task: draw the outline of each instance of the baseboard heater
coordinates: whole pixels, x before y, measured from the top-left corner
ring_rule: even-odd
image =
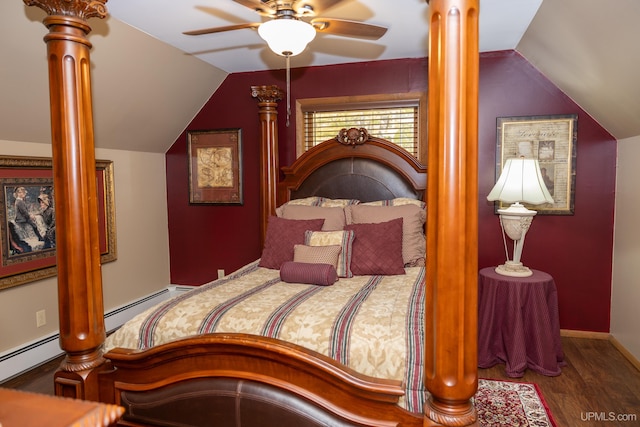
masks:
[[[0,355],[0,383],[10,379],[33,368],[49,361],[63,354],[59,344],[59,333],[55,333],[6,352]],[[170,286],[165,289],[105,313],[105,331],[111,331],[116,329],[128,320],[150,307],[180,293],[189,291],[194,288],[189,286]]]

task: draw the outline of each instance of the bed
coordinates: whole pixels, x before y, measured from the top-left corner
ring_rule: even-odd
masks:
[[[262,258],[231,274],[144,312],[106,339],[106,355],[115,369],[101,379],[113,388],[113,402],[126,407],[125,421],[156,424],[158,419],[196,425],[222,410],[211,401],[230,406],[238,397],[229,391],[228,377],[244,379],[234,384],[235,390],[250,384],[250,392],[240,395],[253,414],[258,403],[284,406],[276,411],[265,411],[260,417],[294,418],[290,425],[321,425],[317,413],[329,412],[339,425],[383,425],[390,420],[408,425],[420,425],[426,392],[423,381],[425,264],[425,203],[420,200],[426,186],[426,169],[404,151],[388,141],[369,136],[365,129],[345,129],[345,134],[359,135],[359,146],[352,146],[350,137],[336,138],[315,147],[284,172],[288,178],[282,181],[280,194],[298,194],[303,197],[282,203],[270,218]],[[176,339],[201,336],[201,343],[253,340],[255,345],[262,343],[256,336],[277,340],[278,352],[260,357],[279,361],[277,371],[261,371],[256,380],[255,360],[246,362],[253,368],[250,373],[234,367],[240,355],[228,353],[234,365],[221,367],[211,360],[202,370],[184,369],[180,363],[190,340],[175,344]],[[316,389],[306,386],[302,397],[297,393],[311,378],[283,378],[279,371],[301,363],[297,359],[313,360],[349,367],[349,378],[331,378],[330,372],[314,373],[324,385]],[[357,392],[363,400],[378,399],[369,388],[385,387],[396,392],[385,396],[393,406],[375,419],[360,410],[367,405],[344,398],[339,406],[327,403],[345,387],[360,388],[366,383],[366,388]],[[120,363],[143,356],[132,349],[151,349],[152,354],[163,354],[163,361],[145,369],[144,381],[137,372],[125,371]],[[279,388],[276,399],[262,390],[260,383]],[[250,425],[246,413],[239,413],[234,422]],[[281,366],[281,352],[286,350],[293,359]],[[296,243],[287,256],[281,254],[282,246]],[[187,413],[173,409],[189,399]],[[325,266],[334,266],[330,280],[325,280]],[[195,406],[194,394],[202,406]],[[198,419],[187,422],[194,413]],[[373,218],[382,222],[368,224]],[[229,413],[222,418],[234,419]]]
[[[406,373],[358,372],[347,360],[308,343],[284,341],[278,333],[263,337],[251,331],[214,329],[137,350],[123,348],[108,340],[106,354],[104,323],[98,307],[102,306],[99,252],[94,245],[97,223],[73,220],[79,216],[90,219],[96,208],[92,203],[93,135],[74,124],[91,122],[90,91],[77,94],[90,88],[86,67],[89,45],[81,35],[89,30],[84,19],[106,14],[103,3],[75,1],[41,6],[51,15],[44,20],[52,35],[47,38],[51,81],[52,129],[56,193],[62,218],[56,228],[67,238],[58,249],[61,346],[68,355],[55,376],[56,394],[123,405],[129,410],[119,425],[140,426],[210,425],[214,418],[216,425],[298,425],[381,426],[472,425],[477,422],[472,398],[477,388],[477,167],[477,1],[430,1],[428,192],[426,186],[426,169],[406,153],[360,129],[347,129],[335,140],[312,149],[289,166],[278,168],[277,106],[282,94],[276,86],[253,87],[251,92],[258,101],[262,154],[261,212],[262,240],[268,245],[270,224],[281,205],[299,199],[359,200],[360,204],[389,200],[424,200],[427,210],[425,255],[426,267],[407,265],[404,275],[387,275],[392,284],[400,276],[412,277],[409,295],[415,294],[425,312],[397,338],[420,337],[413,353],[393,360],[417,356],[423,386],[414,387],[429,394],[412,407]],[[316,293],[317,286],[294,282],[283,284],[287,290]],[[366,280],[342,277],[325,291],[336,292],[349,283]],[[77,71],[59,66],[61,58],[76,58]],[[240,280],[256,265],[248,265],[236,274]],[[272,271],[271,280],[280,282],[282,269]],[[210,285],[220,291],[224,280]],[[69,100],[76,100],[76,108],[69,108]],[[74,200],[88,200],[87,204],[76,204]],[[76,256],[79,247],[86,255]]]

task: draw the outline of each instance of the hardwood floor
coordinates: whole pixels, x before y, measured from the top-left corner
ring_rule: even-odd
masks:
[[[523,377],[518,379],[509,378],[504,373],[504,365],[497,365],[489,369],[479,369],[478,374],[480,378],[511,380],[537,383],[559,427],[595,427],[640,426],[640,371],[632,364],[607,340],[570,337],[563,337],[562,342],[567,364],[562,370],[562,374],[556,377],[547,377],[528,370]],[[4,387],[48,394],[53,394],[53,375],[62,359],[58,358],[0,385]]]
[[[504,365],[497,365],[488,369],[479,369],[478,374],[480,378],[500,379],[536,383],[539,387],[546,402],[559,427],[640,426],[640,371],[607,340],[570,337],[561,337],[567,365],[563,367],[561,375],[554,377],[548,377],[528,370],[522,378],[515,379],[507,377],[504,373]]]
[[[29,371],[0,384],[0,387],[10,388],[39,393],[47,394],[51,395],[55,394],[53,379],[55,372],[63,360],[63,356],[60,356]]]

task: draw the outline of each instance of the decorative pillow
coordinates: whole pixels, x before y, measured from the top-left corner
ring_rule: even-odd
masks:
[[[280,217],[290,219],[313,219],[324,218],[324,224],[321,230],[325,231],[342,230],[346,222],[345,220],[344,209],[341,207],[327,207],[311,206],[291,204],[292,205],[286,204],[282,208]]]
[[[312,284],[324,286],[328,286],[334,284],[338,279],[335,267],[329,264],[296,262],[292,261],[288,261],[283,263],[280,269],[280,277],[282,281],[290,283],[297,283]]]
[[[308,230],[321,230],[324,221],[323,219],[301,220],[293,220],[269,216],[264,245],[260,261],[258,266],[273,269],[279,269],[282,263],[286,261],[292,261],[294,254],[294,245],[299,244],[303,244],[305,239],[305,232]]]
[[[294,256],[293,261],[298,262],[309,263],[330,264],[337,268],[339,258],[342,248],[340,245],[317,246],[299,245],[294,245]]]
[[[319,197],[317,206],[324,207],[339,207],[343,208],[350,205],[358,204],[361,202],[356,199],[332,199],[323,197]]]
[[[361,203],[356,199],[331,199],[323,197],[316,196],[306,197],[307,198],[289,200],[291,201],[285,203],[276,209],[276,215],[282,217],[282,212],[284,207],[290,205],[302,205],[306,206],[327,207],[339,207],[343,208],[349,205]]]
[[[307,231],[305,234],[305,239],[304,244],[310,246],[324,246],[339,245],[341,250],[336,269],[339,277],[352,277],[353,275],[350,268],[352,253],[352,247],[355,236],[355,232],[342,230],[340,231]]]
[[[399,206],[409,204],[416,205],[422,209],[426,209],[426,202],[416,199],[408,198],[404,198],[396,198],[388,200],[383,200],[370,202],[362,203],[363,205],[384,206]]]
[[[403,218],[403,259],[406,266],[413,266],[424,265],[425,254],[426,250],[426,240],[424,232],[424,226],[426,219],[426,213],[424,209],[417,205],[413,204],[407,204],[395,206],[381,206],[360,204],[346,207],[345,212],[347,224],[376,223],[384,222],[398,218]]]
[[[403,218],[398,218],[387,222],[377,223],[347,225],[345,230],[353,230],[356,235],[353,245],[353,255],[351,265],[353,275],[394,275],[405,274],[402,251],[403,227]]]

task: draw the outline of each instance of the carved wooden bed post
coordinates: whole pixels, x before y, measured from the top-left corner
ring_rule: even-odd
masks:
[[[106,17],[105,0],[23,0],[26,5],[40,7],[49,14],[42,22],[50,31],[44,38],[47,45],[49,70],[54,186],[56,208],[58,288],[60,327],[60,346],[68,355],[55,375],[55,394],[92,400],[98,400],[98,388],[95,368],[104,362],[101,350],[105,335],[100,256],[91,84],[90,44],[86,36],[91,30],[86,21],[89,17]]]
[[[428,168],[427,269],[425,384],[432,395],[425,406],[425,416],[438,423],[457,426],[477,424],[477,416],[470,400],[477,390],[477,117],[478,91],[478,0],[430,0],[429,5],[430,12],[429,30]]]
[[[277,112],[278,100],[282,99],[283,91],[273,84],[272,86],[251,86],[252,96],[258,99],[260,125],[261,145],[261,157],[260,161],[261,169],[260,205],[261,209],[260,222],[261,244],[264,243],[267,227],[267,223],[269,216],[273,215],[277,206],[277,184],[279,180],[279,175],[277,117]]]

